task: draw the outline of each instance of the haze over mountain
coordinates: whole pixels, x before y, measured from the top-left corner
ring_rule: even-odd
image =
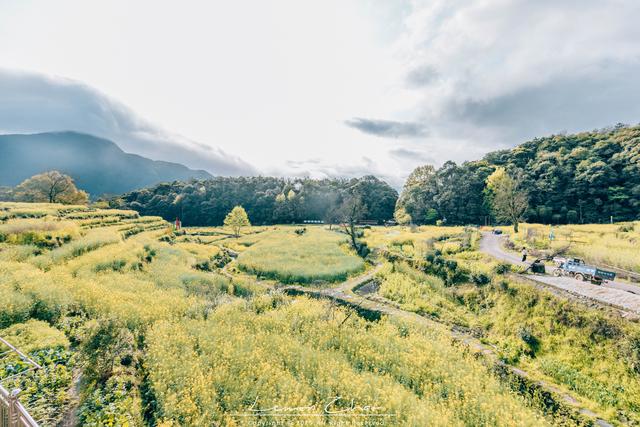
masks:
[[[199,143],[174,133],[165,130],[161,127],[148,121],[122,103],[87,85],[71,79],[49,76],[37,73],[13,71],[0,69],[0,133],[35,133],[72,130],[115,141],[123,150],[153,159],[182,163],[194,168],[207,170],[217,175],[234,176],[256,174],[255,168],[245,161],[217,147]]]
[[[105,139],[82,133],[67,131],[24,135],[18,134],[0,135],[0,186],[14,186],[33,175],[49,170],[58,170],[73,177],[78,187],[88,192],[93,198],[103,194],[118,194],[166,181],[212,178],[211,174],[203,170],[192,170],[181,164],[163,161],[155,161],[138,155],[126,153],[113,142]]]

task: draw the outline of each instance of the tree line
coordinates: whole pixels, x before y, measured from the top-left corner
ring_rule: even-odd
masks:
[[[331,224],[340,222],[347,205],[353,205],[353,200],[358,200],[358,220],[367,220],[381,224],[386,220],[392,219],[398,195],[396,191],[385,182],[373,176],[366,176],[361,178],[316,180],[308,178],[291,179],[271,177],[220,177],[204,180],[176,181],[130,192],[110,202],[113,207],[134,209],[144,215],[158,215],[170,221],[179,216],[184,225],[216,226],[222,225],[226,216],[237,204],[245,209],[252,224],[257,225],[300,223],[307,221],[320,221]]]
[[[529,141],[512,149],[492,152],[480,160],[459,164],[449,161],[439,168],[429,165],[417,167],[409,176],[400,195],[386,183],[373,176],[349,179],[328,179],[257,177],[219,177],[204,180],[176,181],[134,191],[109,200],[110,206],[133,209],[144,215],[158,215],[168,220],[180,217],[186,225],[222,225],[227,213],[236,205],[243,205],[253,224],[299,223],[306,221],[320,221],[330,224],[345,222],[352,224],[365,220],[380,224],[395,217],[400,224],[445,224],[454,225],[504,223],[516,224],[521,221],[556,224],[571,223],[594,223],[640,219],[640,126],[617,125],[606,129],[569,135],[554,135]],[[88,202],[88,194],[75,186],[72,178],[56,171],[48,171],[30,178],[14,188],[0,188],[0,200],[71,203],[82,204]]]
[[[595,223],[638,219],[640,215],[640,126],[618,125],[610,128],[570,135],[554,135],[529,141],[512,149],[493,152],[478,161],[466,162],[460,165],[450,161],[437,169],[430,165],[417,167],[407,179],[397,204],[396,217],[400,222],[411,222],[419,224],[434,224],[438,221],[452,225],[483,224],[495,221],[514,223],[520,221],[557,224],[568,223]]]

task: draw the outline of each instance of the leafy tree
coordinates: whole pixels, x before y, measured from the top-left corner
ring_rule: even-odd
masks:
[[[246,212],[242,206],[235,206],[229,213],[226,217],[224,221],[224,225],[231,228],[233,230],[236,237],[239,237],[242,227],[251,226],[250,222]]]
[[[524,214],[528,208],[527,196],[519,182],[506,172],[505,168],[498,168],[487,179],[487,189],[486,194],[495,216],[500,221],[507,221],[512,224],[515,232],[518,233],[518,225],[523,219]]]
[[[371,175],[357,179],[357,177],[349,181],[346,187],[349,192],[358,196],[366,208],[363,213],[367,217],[362,219],[374,220],[381,224],[384,220],[393,218],[396,202],[398,197],[397,192],[386,183]]]
[[[407,225],[411,223],[412,221],[412,217],[406,212],[405,208],[401,207],[400,207],[398,208],[397,208],[394,214],[394,218],[398,224],[403,225]]]
[[[439,218],[439,215],[436,209],[432,208],[430,208],[429,210],[428,208],[425,218],[425,223],[427,224],[434,225]]]
[[[16,201],[57,203],[70,204],[86,204],[88,201],[88,193],[77,189],[72,178],[57,171],[49,171],[29,178],[17,186],[14,192]]]
[[[426,213],[428,209],[436,206],[436,202],[435,198],[438,193],[437,173],[434,167],[430,165],[425,165],[417,168],[410,174],[405,183],[400,197],[397,204],[396,210],[402,209],[415,221],[420,223],[422,219],[426,217]]]
[[[14,196],[13,195],[13,191],[12,187],[0,186],[0,201],[12,201]]]
[[[323,216],[323,220],[325,224],[329,224],[330,231],[335,223],[336,225],[341,219],[340,211],[339,210],[338,195],[334,194],[327,200],[330,209],[327,209]]]

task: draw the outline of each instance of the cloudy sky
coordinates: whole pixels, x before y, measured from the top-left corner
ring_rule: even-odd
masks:
[[[0,0],[0,133],[76,130],[111,138],[124,149],[156,159],[177,161],[224,175],[252,174],[357,176],[374,172],[398,187],[415,165],[477,159],[490,150],[512,146],[539,135],[589,130],[621,122],[636,124],[640,121],[640,78],[640,3],[636,0],[465,0],[382,0],[164,1],[152,0],[88,2],[81,0]]]

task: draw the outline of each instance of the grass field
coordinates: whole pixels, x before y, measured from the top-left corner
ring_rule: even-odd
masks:
[[[438,227],[365,229],[363,237],[374,251],[371,261],[386,263],[377,276],[379,294],[405,309],[436,320],[441,326],[428,328],[408,319],[385,317],[378,321],[367,321],[351,310],[323,300],[287,296],[279,290],[282,283],[328,286],[364,271],[367,263],[352,253],[343,234],[314,225],[299,235],[293,226],[247,228],[238,240],[223,228],[190,228],[178,233],[158,217],[139,217],[135,212],[54,205],[0,204],[0,336],[14,342],[44,367],[3,382],[3,386],[22,388],[21,401],[43,425],[55,425],[76,415],[79,425],[195,425],[241,426],[283,420],[276,414],[251,409],[280,407],[281,412],[302,411],[311,414],[284,425],[336,425],[336,420],[362,427],[363,413],[386,414],[376,425],[401,426],[447,425],[492,426],[574,424],[571,418],[557,417],[548,405],[522,393],[450,339],[449,327],[463,328],[497,349],[502,359],[576,395],[588,407],[610,419],[639,422],[640,337],[637,324],[607,317],[506,279],[500,264],[476,253],[477,233],[470,229]],[[22,372],[28,367],[13,356],[0,359],[0,379]],[[326,404],[343,414],[336,417],[323,409]],[[404,259],[420,261],[411,268]]]
[[[294,227],[284,227],[240,239],[236,245],[246,245],[247,249],[242,252],[238,261],[238,265],[242,270],[265,278],[277,280],[284,283],[298,283],[335,282],[344,280],[351,274],[358,273],[364,269],[364,263],[362,259],[350,252],[346,242],[347,238],[344,234],[328,231],[321,227],[307,227],[305,232],[301,235],[296,235]]]

